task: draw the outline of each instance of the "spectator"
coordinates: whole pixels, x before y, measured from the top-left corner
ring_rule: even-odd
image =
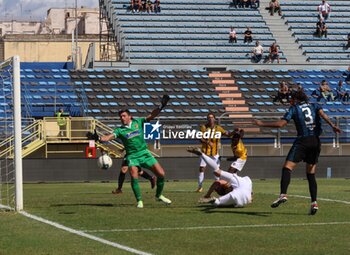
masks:
[[[231,43],[235,42],[233,43],[237,43],[237,37],[236,32],[234,28],[235,27],[231,27],[231,31],[229,33],[229,42]]]
[[[289,88],[283,80],[281,83],[280,81],[278,93],[275,97],[273,101],[274,102],[278,101],[282,103],[288,103],[290,98],[290,92]]]
[[[277,0],[271,0],[269,4],[269,7],[270,15],[273,16],[275,12],[279,12],[278,13],[280,17],[282,15],[279,1]]]
[[[336,99],[338,99],[340,101],[349,101],[349,93],[348,91],[343,84],[343,82],[341,79],[338,84],[338,86],[336,90],[337,94]]]
[[[317,23],[316,26],[316,35],[321,38],[324,34],[325,38],[327,38],[327,27],[323,19],[322,17]]]
[[[240,5],[242,8],[246,8],[247,7],[248,8],[249,7],[251,3],[250,4],[250,0],[240,0]]]
[[[154,12],[154,6],[151,0],[146,0],[146,5],[147,13]]]
[[[347,36],[347,43],[345,47],[347,49],[349,49],[350,47],[350,32]]]
[[[155,0],[154,3],[154,12],[156,13],[160,13],[161,11],[161,9],[160,0]]]
[[[317,100],[318,101],[320,101],[322,98],[326,100],[327,101],[334,101],[334,95],[331,88],[329,86],[326,80],[323,80],[320,85],[319,89],[320,93],[320,95]]]
[[[280,63],[279,54],[279,47],[275,42],[270,46],[269,55],[269,62],[271,63],[275,60],[273,59],[277,59],[277,63],[279,64]]]
[[[144,10],[144,6],[146,2],[145,0],[138,0],[138,7],[137,12],[142,12]]]
[[[251,8],[259,8],[260,6],[260,0],[251,0]]]
[[[232,0],[232,3],[235,8],[240,7],[240,0]]]
[[[330,5],[324,0],[323,0],[321,5],[318,6],[319,18],[319,19],[324,18],[322,19],[326,20],[328,19],[330,15],[331,9]]]
[[[346,74],[345,72],[346,77],[345,80],[346,82],[350,82],[350,65],[348,68],[348,73]]]
[[[257,63],[262,59],[263,53],[263,48],[260,44],[259,41],[256,41],[256,45],[253,49],[253,51],[252,60]]]
[[[132,12],[135,12],[136,8],[137,10],[136,4],[136,0],[131,0],[130,3],[130,7],[129,7]]]
[[[244,43],[251,43],[253,39],[252,36],[252,30],[251,32],[250,27],[247,27],[247,29],[244,33]]]

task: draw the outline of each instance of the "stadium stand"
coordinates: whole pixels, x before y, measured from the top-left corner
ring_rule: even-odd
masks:
[[[181,0],[161,2],[162,7],[161,12],[156,14],[138,13],[131,12],[128,0],[105,0],[104,4],[110,15],[110,21],[117,38],[122,38],[121,46],[125,52],[125,58],[132,63],[152,63],[156,62],[181,63],[197,62],[202,60],[226,62],[237,61],[241,63],[251,63],[250,54],[257,39],[267,49],[275,40],[272,34],[263,19],[258,9],[252,8],[241,9],[231,8],[229,1],[185,1]],[[252,29],[254,42],[248,46],[243,43],[243,34],[248,26]],[[235,27],[238,35],[238,42],[233,45],[229,41],[229,33],[231,25]],[[281,59],[286,59],[281,51]]]
[[[283,12],[283,18],[291,31],[292,31],[297,43],[307,57],[307,61],[314,62],[337,62],[337,64],[348,63],[350,56],[350,50],[345,48],[350,26],[348,21],[350,17],[350,1],[333,1],[329,2],[332,10],[329,18],[325,21],[328,28],[328,36],[320,38],[314,35],[316,28],[316,24],[318,20],[318,15],[317,8],[321,1],[281,1],[281,5]]]

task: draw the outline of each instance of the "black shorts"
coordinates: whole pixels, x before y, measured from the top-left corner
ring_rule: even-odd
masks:
[[[303,161],[307,163],[308,164],[315,164],[318,162],[318,158],[320,154],[321,149],[321,145],[319,137],[315,136],[308,136],[310,137],[305,137],[297,138],[294,142],[287,156],[286,160],[291,161],[297,163],[301,161]]]

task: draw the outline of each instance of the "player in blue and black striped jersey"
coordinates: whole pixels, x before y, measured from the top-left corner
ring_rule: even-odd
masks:
[[[311,200],[311,205],[309,214],[313,215],[318,211],[317,198],[317,185],[315,177],[316,166],[321,149],[321,146],[319,137],[322,133],[321,118],[325,120],[333,129],[334,133],[340,133],[341,131],[329,118],[324,112],[320,105],[308,102],[308,98],[302,89],[291,94],[292,100],[291,105],[287,113],[283,116],[281,120],[270,122],[254,120],[255,124],[262,127],[271,127],[280,128],[288,124],[293,118],[297,132],[297,136],[288,154],[282,170],[282,175],[280,185],[280,195],[278,199],[272,203],[271,207],[274,208],[287,201],[287,190],[290,182],[292,170],[296,167],[297,163],[304,161],[306,164],[306,170]]]

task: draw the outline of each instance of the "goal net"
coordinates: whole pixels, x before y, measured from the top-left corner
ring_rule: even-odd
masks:
[[[23,210],[22,179],[21,128],[21,99],[20,76],[20,62],[18,56],[14,56],[0,64],[0,209],[13,210]]]

